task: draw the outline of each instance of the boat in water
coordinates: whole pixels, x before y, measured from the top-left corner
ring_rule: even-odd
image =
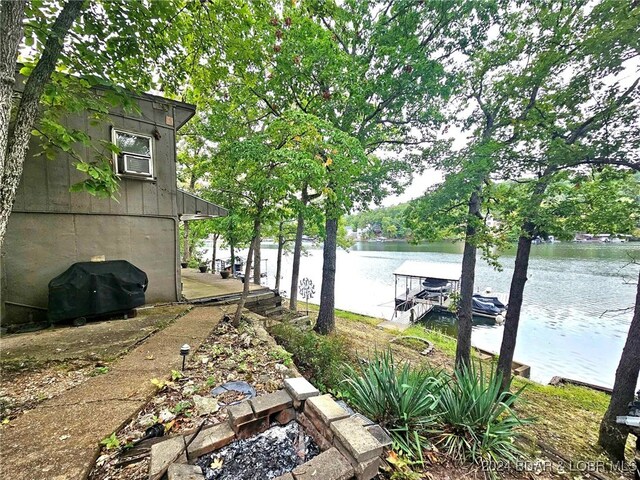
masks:
[[[433,311],[440,313],[452,313],[455,308],[455,303],[460,296],[461,265],[452,263],[434,263],[426,262],[406,261],[393,272],[395,282],[395,307],[393,316],[394,320],[401,316],[408,316],[411,322],[418,321]],[[474,316],[492,319],[497,323],[503,323],[507,308],[506,296],[501,294],[492,294],[488,287],[483,294],[478,293],[473,295],[472,311]]]
[[[502,323],[506,314],[507,306],[496,296],[487,296],[479,294],[474,294],[472,300],[472,310],[474,315],[489,318],[495,319],[497,323]]]

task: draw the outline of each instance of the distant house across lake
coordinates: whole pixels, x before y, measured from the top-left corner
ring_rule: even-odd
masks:
[[[112,155],[112,164],[121,184],[117,200],[70,192],[70,186],[87,178],[73,166],[77,159],[61,151],[54,160],[47,160],[44,155],[36,155],[41,149],[36,139],[32,141],[6,235],[0,259],[1,288],[0,307],[3,327],[46,321],[48,297],[48,282],[76,262],[96,260],[127,260],[146,272],[149,278],[146,300],[150,303],[177,301],[181,298],[181,288],[179,248],[179,221],[226,216],[226,210],[177,188],[176,165],[176,133],[196,113],[193,105],[146,94],[134,97],[140,111],[134,113],[114,108],[104,122],[90,122],[88,114],[71,116],[66,120],[68,127],[87,132],[93,143],[112,142],[120,148],[121,153]],[[91,161],[89,147],[83,151]]]

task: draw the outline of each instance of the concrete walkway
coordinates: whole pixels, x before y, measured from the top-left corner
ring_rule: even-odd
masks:
[[[188,300],[192,300],[202,298],[215,297],[234,294],[241,294],[243,290],[244,285],[242,281],[236,278],[232,278],[222,279],[219,273],[201,273],[194,269],[182,269],[181,276],[183,286],[182,291],[183,296]],[[266,289],[266,287],[250,283],[250,291]]]
[[[0,477],[15,480],[24,479],[73,480],[86,478],[99,452],[99,442],[121,427],[146,404],[153,395],[155,388],[149,381],[153,378],[167,378],[172,369],[179,369],[181,364],[179,349],[182,344],[189,343],[194,352],[224,315],[225,309],[218,307],[200,307],[194,309],[163,330],[155,334],[110,367],[108,374],[94,377],[80,385],[44,402],[16,419],[0,430]]]

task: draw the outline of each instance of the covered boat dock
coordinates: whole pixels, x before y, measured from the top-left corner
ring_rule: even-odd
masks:
[[[412,322],[418,320],[435,308],[447,310],[451,304],[451,297],[459,292],[461,272],[461,265],[454,263],[437,263],[413,261],[406,261],[393,272],[395,288],[395,301],[394,318],[407,312]]]
[[[460,292],[461,265],[456,263],[436,263],[412,261],[406,261],[393,272],[395,283],[394,312],[393,319],[400,319],[411,322],[419,320],[432,311],[444,313],[450,313]],[[490,287],[483,293],[473,293],[473,316],[488,318],[498,323],[503,322],[507,307],[507,295],[492,293]]]

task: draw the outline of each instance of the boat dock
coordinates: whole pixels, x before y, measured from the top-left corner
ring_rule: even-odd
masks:
[[[391,320],[396,321],[413,323],[420,320],[431,312],[446,313],[452,313],[460,293],[461,265],[452,263],[435,263],[411,261],[406,261],[393,272],[395,289],[394,302],[394,313]],[[473,316],[488,318],[499,323],[503,322],[507,307],[507,296],[494,294],[488,289],[483,293],[477,293],[473,295]]]
[[[457,264],[419,262],[416,261],[406,261],[393,272],[395,289],[394,302],[394,312],[392,320],[398,320],[400,316],[408,319],[410,323],[417,321],[435,309],[439,311],[448,311],[454,301],[455,293],[459,291],[459,287],[461,272],[461,266]]]

